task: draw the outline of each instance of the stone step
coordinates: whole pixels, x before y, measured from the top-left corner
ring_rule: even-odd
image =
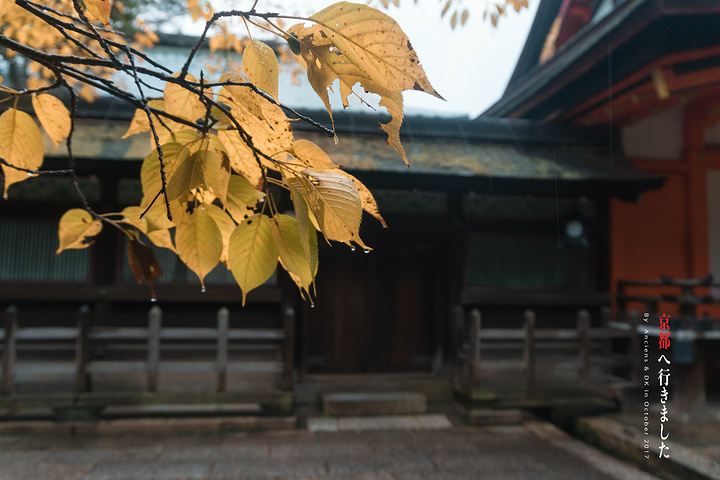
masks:
[[[422,414],[418,415],[397,415],[375,416],[349,417],[336,418],[320,417],[310,417],[307,421],[307,430],[312,431],[353,431],[376,430],[419,430],[452,428],[452,423],[445,414]]]
[[[524,416],[523,411],[516,409],[471,409],[467,411],[466,416],[469,423],[476,426],[507,425],[517,425],[523,422]]]
[[[385,392],[381,393],[369,392],[345,392],[341,393],[331,393],[322,395],[324,415],[335,416],[387,415],[397,415],[420,414],[425,413],[427,409],[427,401],[424,394],[409,392]]]

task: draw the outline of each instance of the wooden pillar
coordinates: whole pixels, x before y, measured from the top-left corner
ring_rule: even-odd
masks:
[[[156,305],[150,309],[148,323],[148,349],[147,372],[147,392],[157,393],[159,374],[160,352],[160,342],[162,313],[160,307]]]
[[[587,310],[583,309],[577,313],[577,326],[579,342],[579,357],[580,373],[581,377],[586,378],[589,372],[590,366],[590,314]]]
[[[90,308],[86,305],[82,305],[79,310],[77,316],[76,358],[75,381],[75,386],[74,390],[75,394],[84,393],[88,391],[88,385],[87,366],[89,358],[89,341],[90,319]]]
[[[2,359],[2,376],[0,384],[0,394],[5,395],[11,395],[13,392],[13,372],[16,359],[16,350],[17,314],[17,309],[14,305],[7,308],[5,315],[5,338]]]
[[[536,316],[534,311],[527,309],[524,314],[525,345],[524,356],[526,372],[526,381],[528,393],[534,393],[536,385],[535,370],[535,358],[534,335]]]
[[[477,386],[479,378],[480,371],[481,349],[480,351],[481,321],[481,312],[477,309],[473,309],[470,314],[470,386],[471,391]]]
[[[283,322],[285,333],[285,339],[283,347],[283,357],[284,363],[282,385],[284,391],[291,391],[293,387],[294,355],[295,331],[295,310],[291,305],[286,305],[283,309]]]
[[[227,389],[227,374],[229,350],[229,310],[225,306],[219,309],[217,316],[217,374],[216,393],[224,393]]]

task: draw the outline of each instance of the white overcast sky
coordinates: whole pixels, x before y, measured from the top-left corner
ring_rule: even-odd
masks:
[[[522,10],[519,14],[510,8],[507,17],[501,17],[498,28],[493,28],[489,21],[481,19],[485,0],[466,0],[461,4],[470,9],[469,19],[464,27],[457,27],[453,32],[447,18],[441,19],[440,14],[446,0],[418,0],[417,5],[411,0],[400,0],[400,9],[392,6],[385,12],[396,19],[410,39],[433,86],[448,101],[444,102],[424,93],[412,91],[404,92],[405,106],[408,114],[477,116],[494,103],[502,94],[512,73],[530,28],[539,0],[530,0],[530,8]],[[309,15],[335,2],[327,0],[259,0],[256,10],[261,11],[281,11]],[[212,4],[219,10],[224,8],[247,9],[253,4],[251,0],[216,1]],[[203,22],[198,22],[190,27],[186,24],[182,27],[183,33],[200,33]],[[322,104],[318,98],[318,107],[322,109]],[[375,0],[375,6],[381,2]]]

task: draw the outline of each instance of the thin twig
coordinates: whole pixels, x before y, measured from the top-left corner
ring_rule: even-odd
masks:
[[[81,200],[85,209],[96,218],[100,218],[100,216],[91,208],[85,195],[80,186],[76,170],[75,159],[72,149],[72,141],[75,128],[75,119],[77,108],[77,96],[75,92],[62,75],[56,71],[56,75],[68,91],[70,96],[70,130],[66,140],[66,144],[72,181],[74,188]]]
[[[93,32],[95,41],[98,41],[101,46],[106,53],[113,64],[118,69],[122,69],[122,64],[105,40],[85,14],[79,0],[73,0],[73,5],[80,18],[87,27]]]
[[[240,86],[249,88],[262,97],[281,108],[291,113],[301,120],[321,130],[330,137],[334,136],[334,132],[311,118],[304,115],[298,112],[294,109],[279,102],[272,97],[272,96],[261,90],[251,83],[245,82],[237,82],[227,81],[225,82],[218,82],[205,84],[206,87]],[[192,84],[194,82],[188,82]]]
[[[12,168],[16,170],[25,172],[36,175],[67,175],[72,173],[72,170],[68,169],[62,170],[33,170],[22,167],[12,164],[0,156],[0,163],[8,167]]]
[[[172,216],[167,191],[167,183],[163,150],[154,124],[154,120],[143,91],[135,67],[134,57],[128,50],[127,52],[129,61],[133,67],[133,75],[143,106],[145,112],[148,119],[149,125],[151,131],[158,155],[162,185],[161,192],[164,197],[167,217],[169,221],[172,221]]]

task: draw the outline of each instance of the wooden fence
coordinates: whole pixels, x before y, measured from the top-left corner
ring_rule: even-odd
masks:
[[[179,328],[162,326],[162,311],[158,305],[149,310],[147,328],[125,328],[92,327],[90,323],[90,307],[82,306],[77,313],[76,327],[19,327],[17,307],[11,306],[6,310],[4,330],[0,330],[0,341],[3,347],[0,388],[0,395],[12,395],[15,390],[15,373],[19,349],[35,350],[69,348],[74,351],[74,393],[79,394],[89,392],[91,375],[101,375],[113,373],[145,373],[147,378],[145,390],[152,393],[157,392],[160,373],[207,373],[216,375],[216,393],[227,392],[227,376],[229,372],[262,373],[282,373],[281,388],[286,391],[292,390],[293,384],[294,331],[295,313],[292,307],[286,306],[282,312],[282,328],[231,328],[229,320],[230,312],[224,307],[218,310],[216,328]],[[229,350],[231,344],[262,346],[277,348],[281,361],[230,361]],[[162,361],[162,347],[165,342],[188,352],[195,350],[215,351],[216,359],[213,363],[189,360],[182,361]],[[122,359],[106,360],[94,357],[92,353],[96,348],[111,347],[116,350],[141,348],[146,350],[145,360]]]
[[[457,306],[456,311],[456,349],[459,359],[459,367],[465,371],[464,375],[466,384],[462,387],[470,390],[479,385],[482,371],[512,369],[525,371],[524,381],[528,392],[534,392],[537,383],[538,353],[542,353],[543,361],[548,362],[571,364],[575,366],[581,379],[586,379],[592,370],[606,370],[618,367],[628,369],[632,380],[637,380],[638,364],[640,358],[639,339],[636,333],[639,317],[635,316],[628,322],[609,322],[609,311],[604,312],[602,326],[592,328],[590,313],[586,310],[579,310],[576,315],[575,328],[537,328],[535,311],[525,310],[523,328],[483,328],[481,312],[476,308],[471,309],[467,315],[464,308]],[[622,353],[613,352],[611,343],[615,338],[628,340],[626,351]],[[515,358],[498,360],[486,358],[494,352],[516,353]]]

